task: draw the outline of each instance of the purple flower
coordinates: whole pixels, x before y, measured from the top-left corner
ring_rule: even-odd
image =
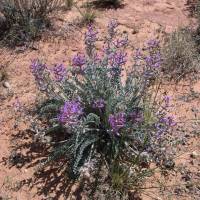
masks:
[[[142,54],[141,49],[137,48],[135,54],[135,58],[137,59],[141,59],[142,58]]]
[[[56,81],[61,82],[65,77],[67,72],[65,66],[64,68],[63,64],[57,64],[59,65],[55,65],[53,69],[54,76],[56,80]]]
[[[99,99],[95,101],[94,100],[92,107],[95,108],[101,109],[105,107],[105,101],[103,99]]]
[[[111,64],[111,66],[114,67],[118,67],[126,64],[127,61],[126,56],[127,58],[127,53],[125,53],[121,51],[116,51],[118,52],[114,52],[111,56],[110,54],[110,59],[109,57]]]
[[[162,53],[158,52],[154,55],[154,66],[155,68],[159,68],[161,64],[161,54]]]
[[[160,122],[164,124],[168,127],[172,127],[176,125],[176,123],[173,116],[167,116],[169,117],[164,117],[160,119]]]
[[[16,97],[15,99],[15,103],[14,101],[13,105],[15,112],[18,112],[22,110],[22,107],[21,102],[20,102],[18,97]]]
[[[126,122],[126,118],[125,113],[121,112],[116,114],[110,115],[108,120],[113,132],[116,134],[119,134],[119,130],[124,127]]]
[[[95,53],[94,58],[94,63],[97,64],[101,62],[102,60],[102,58],[103,56],[99,54]]]
[[[108,32],[111,37],[113,37],[115,35],[116,31],[115,29],[118,27],[118,23],[117,20],[113,19],[109,22],[108,27]]]
[[[61,112],[59,116],[58,115],[58,119],[61,123],[71,125],[77,124],[80,116],[83,112],[83,109],[80,103],[81,102],[73,101],[67,101],[61,109]]]
[[[164,104],[165,102],[164,108],[166,108],[170,107],[170,103],[171,97],[169,96],[165,96],[164,99]]]
[[[35,79],[39,79],[43,78],[43,74],[46,69],[46,65],[42,63],[37,59],[36,59],[34,60],[33,60],[30,67],[31,71],[35,77]]]
[[[117,28],[119,24],[118,23],[116,19],[114,19],[110,20],[110,22],[108,24],[108,29],[113,29]]]
[[[97,40],[97,36],[98,32],[95,30],[94,29],[92,25],[89,25],[87,32],[85,34],[85,43],[87,55],[90,57],[88,58],[93,58],[95,50],[95,43]]]
[[[160,136],[168,131],[168,130],[176,125],[176,123],[173,116],[163,116],[165,117],[160,117],[159,121],[155,124],[156,132],[157,137],[160,138]]]
[[[144,76],[147,80],[153,77],[155,74],[152,70],[147,70],[144,72]]]
[[[42,63],[37,59],[36,59],[34,60],[33,60],[31,65],[30,67],[31,71],[34,76],[37,83],[40,89],[40,90],[44,91],[48,88],[48,84],[46,83],[44,79],[45,79],[45,73],[49,72],[48,71],[46,65]]]
[[[109,44],[104,44],[103,49],[103,53],[104,53],[108,56],[110,56],[112,52],[112,50]]]
[[[118,48],[126,46],[128,43],[128,37],[125,38],[120,40],[121,39],[117,39],[116,43],[115,41],[114,44],[117,49]]]
[[[161,54],[158,47],[159,47],[159,41],[155,40],[151,40],[147,42],[148,47],[149,55],[145,57],[146,67],[147,65],[148,69],[155,69],[160,67],[161,65],[161,60],[162,62],[161,55]]]
[[[93,26],[91,25],[89,25],[88,28],[87,32],[85,34],[85,44],[88,45],[94,45],[94,44],[97,40],[97,36],[98,32],[94,30]]]
[[[161,126],[162,125],[156,125],[156,129],[157,129],[156,135],[157,139],[161,139],[159,138],[166,132],[166,128]]]
[[[152,39],[148,41],[147,44],[149,48],[154,48],[159,47],[159,41],[154,39]]]
[[[117,51],[117,52],[112,53],[114,54],[109,55],[109,59],[111,67],[111,75],[118,76],[120,75],[122,70],[122,66],[126,64],[127,58],[126,60],[127,55],[128,54],[121,51]]]
[[[78,66],[82,72],[83,68],[82,70],[83,65],[87,64],[86,63],[86,60],[85,55],[78,53],[78,54],[74,56],[72,60],[72,64],[75,66]]]
[[[145,61],[147,66],[151,68],[159,68],[161,64],[161,55],[158,51],[158,53],[152,55],[146,56]]]
[[[137,108],[132,112],[130,113],[130,117],[132,122],[135,123],[141,123],[144,119],[144,115],[141,109]]]

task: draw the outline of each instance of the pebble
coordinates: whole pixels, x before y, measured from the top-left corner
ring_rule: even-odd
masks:
[[[174,192],[178,195],[181,194],[182,191],[181,188],[175,188]]]
[[[3,30],[6,26],[6,19],[0,12],[0,29],[2,29]]]
[[[3,79],[3,75],[1,71],[0,74],[0,83]]]
[[[133,29],[131,33],[133,34],[133,35],[138,33],[139,31],[135,29]]]
[[[5,81],[3,84],[4,87],[10,89],[11,89],[11,87],[9,83],[10,82]]]
[[[44,143],[49,143],[53,140],[51,136],[45,136],[44,139]]]
[[[191,179],[191,175],[190,174],[186,174],[182,176],[182,179],[186,181],[190,181]]]
[[[164,166],[168,169],[173,169],[175,165],[175,162],[173,160],[169,159],[164,161]]]
[[[199,156],[198,152],[194,151],[190,154],[190,157],[195,159],[196,158]]]

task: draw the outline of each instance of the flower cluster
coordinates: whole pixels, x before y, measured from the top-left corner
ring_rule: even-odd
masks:
[[[31,71],[34,76],[37,83],[41,90],[46,90],[47,88],[47,84],[44,79],[45,79],[45,74],[47,73],[47,69],[46,64],[41,63],[38,59],[34,60],[33,59],[32,63],[30,67]]]
[[[99,99],[94,101],[92,107],[94,108],[103,109],[105,107],[105,103],[104,99],[100,99],[102,98]]]
[[[15,100],[14,104],[13,102],[13,107],[15,112],[19,112],[23,109],[22,108],[21,102],[20,102],[18,97],[16,97]]]
[[[145,59],[147,67],[148,68],[152,69],[161,67],[161,63],[162,59],[161,60],[161,55],[159,47],[159,41],[155,40],[149,40],[147,43],[147,49],[149,53],[149,55],[145,57]]]
[[[167,114],[169,113],[170,106],[171,108],[170,101],[171,97],[167,96],[165,96],[163,100],[163,104],[161,106],[161,110],[158,111],[157,115],[158,121],[155,125],[157,132],[156,134],[159,139],[164,133],[165,133],[176,125],[176,123],[174,119],[174,117],[175,116]]]
[[[74,67],[78,67],[79,69],[77,70],[83,71],[84,70],[83,67],[86,63],[86,60],[85,55],[79,53],[73,57],[72,62],[72,63]]]
[[[62,124],[71,125],[77,124],[79,119],[80,115],[82,115],[83,111],[83,109],[80,103],[81,102],[73,101],[67,101],[61,109],[60,116],[59,114],[58,119]]]
[[[135,59],[137,60],[141,60],[143,55],[141,49],[139,48],[137,48],[135,54]]]
[[[176,121],[175,123],[174,118],[173,116],[169,116],[165,117],[161,117],[157,123],[155,124],[156,130],[157,130],[156,135],[158,139],[164,134],[166,134],[168,130],[176,125]]]
[[[153,68],[159,68],[161,65],[161,55],[158,51],[157,53],[152,55],[146,56],[145,60],[146,62],[147,67],[151,69],[151,68],[155,69]]]
[[[137,48],[135,52],[135,64],[136,66],[140,66],[143,65],[144,69],[144,77],[149,80],[155,77],[155,75],[156,77],[158,72],[161,72],[162,58],[160,50],[159,41],[155,40],[149,40],[147,43],[147,47],[143,48],[144,49]]]
[[[152,39],[147,42],[148,48],[152,48],[153,49],[159,47],[159,41],[154,39]]]
[[[172,106],[170,104],[171,98],[170,96],[164,96],[164,102],[163,109],[167,109]]]
[[[94,44],[97,40],[97,36],[98,32],[94,30],[94,29],[92,25],[89,25],[87,32],[85,34],[85,41],[86,45],[90,45]]]
[[[59,65],[55,65],[53,69],[54,76],[56,81],[60,82],[64,80],[66,76],[67,72],[65,66],[64,68],[63,64],[57,64]]]
[[[114,19],[110,21],[108,25],[108,34],[109,34],[111,38],[115,36],[116,32],[116,28],[118,27],[118,23],[117,20]]]
[[[111,114],[109,117],[109,123],[111,127],[113,132],[118,135],[119,135],[119,130],[124,127],[125,127],[126,123],[126,117],[125,113],[121,112],[116,114]]]
[[[134,111],[133,110],[130,114],[131,121],[134,123],[139,123],[143,122],[144,118],[144,114],[142,110],[143,109],[137,108],[135,108]]]
[[[162,117],[164,118],[160,119],[160,122],[164,124],[168,127],[172,127],[176,125],[176,123],[173,116],[168,116],[166,117]]]
[[[114,41],[114,44],[116,48],[120,48],[126,46],[128,43],[128,37],[126,37],[122,39],[117,39],[115,43]]]
[[[97,36],[98,32],[96,31],[92,25],[89,25],[87,32],[85,34],[85,41],[86,49],[88,56],[92,58],[92,57],[94,53],[95,45],[96,40],[97,42]]]
[[[127,61],[126,56],[127,58],[127,53],[125,53],[122,51],[118,51],[114,52],[113,54],[111,54],[109,59],[110,59],[111,66],[114,68],[116,67],[120,67],[126,64]]]
[[[126,56],[127,58],[127,53],[125,53],[122,51],[117,51],[115,52],[109,56],[109,59],[111,67],[111,74],[115,76],[117,75],[118,76],[120,75],[122,70],[122,66],[126,64],[127,61]]]
[[[42,79],[43,77],[43,73],[44,73],[46,69],[46,65],[42,63],[37,59],[35,60],[33,60],[30,69],[31,67],[31,71],[34,76],[36,80]]]

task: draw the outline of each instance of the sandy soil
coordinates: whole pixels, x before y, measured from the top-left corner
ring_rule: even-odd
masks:
[[[0,199],[5,200],[9,199],[14,200],[38,200],[53,199],[55,200],[66,199],[67,190],[63,181],[63,185],[57,184],[62,178],[62,172],[53,175],[50,168],[42,177],[38,176],[35,180],[33,176],[39,160],[45,157],[45,152],[39,150],[38,146],[31,146],[31,142],[25,131],[27,124],[21,124],[17,127],[15,121],[15,116],[13,106],[17,96],[21,103],[28,107],[33,106],[34,102],[38,95],[38,92],[29,69],[31,59],[39,57],[46,61],[50,66],[56,63],[63,63],[68,64],[72,55],[84,48],[81,42],[83,38],[84,28],[78,28],[72,23],[78,14],[74,7],[73,11],[67,12],[61,11],[51,19],[55,22],[54,30],[49,31],[44,34],[41,40],[32,44],[35,49],[27,49],[23,47],[12,50],[5,48],[0,49],[0,63],[5,69],[8,75],[6,80],[0,82],[0,189]],[[199,125],[194,119],[200,117],[200,82],[197,82],[192,88],[186,83],[182,83],[178,86],[173,85],[165,86],[166,90],[173,95],[174,101],[174,109],[177,120],[181,122],[186,127],[182,131],[183,140],[180,146],[180,156],[177,157],[177,169],[163,180],[160,180],[160,185],[166,181],[169,187],[150,188],[143,191],[142,199],[173,200],[187,200],[200,199],[200,176],[200,162]],[[97,14],[96,25],[103,33],[105,31],[106,25],[110,18],[115,18],[119,21],[121,30],[128,33],[132,46],[141,46],[144,42],[150,38],[155,38],[162,39],[163,35],[171,32],[177,28],[187,26],[194,23],[194,19],[188,17],[189,14],[185,0],[125,0],[123,6],[118,9],[96,9]],[[14,160],[17,156],[20,161],[19,149],[23,156],[23,160],[16,165],[12,166]],[[152,187],[158,186],[158,182],[155,180]],[[12,150],[17,148],[17,152]]]

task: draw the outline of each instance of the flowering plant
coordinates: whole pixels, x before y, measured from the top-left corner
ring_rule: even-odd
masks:
[[[149,173],[143,172],[148,169],[149,164],[153,162],[160,166],[162,165],[166,158],[169,145],[168,140],[170,131],[175,124],[173,118],[169,113],[170,104],[168,95],[162,101],[157,102],[154,85],[159,74],[160,65],[162,61],[159,49],[159,43],[155,40],[149,41],[144,51],[137,49],[134,58],[134,64],[130,67],[125,68],[127,61],[127,54],[124,50],[128,44],[128,39],[127,35],[120,35],[117,29],[118,25],[117,21],[113,20],[108,24],[108,35],[105,40],[102,51],[98,52],[95,47],[98,39],[98,33],[93,26],[89,26],[88,30],[85,35],[86,55],[79,53],[72,58],[72,67],[66,68],[62,65],[56,65],[53,70],[49,70],[46,65],[37,60],[33,61],[31,68],[36,81],[41,91],[46,93],[49,100],[41,110],[42,114],[51,113],[48,121],[53,129],[62,129],[66,140],[61,141],[55,146],[50,160],[66,157],[69,162],[72,174],[78,177],[82,177],[83,173],[91,175],[97,171],[98,166],[106,166],[107,171],[113,186],[117,186],[120,190],[129,189],[129,184],[136,185]],[[120,181],[116,176],[116,172],[124,175],[118,176],[124,181]]]

